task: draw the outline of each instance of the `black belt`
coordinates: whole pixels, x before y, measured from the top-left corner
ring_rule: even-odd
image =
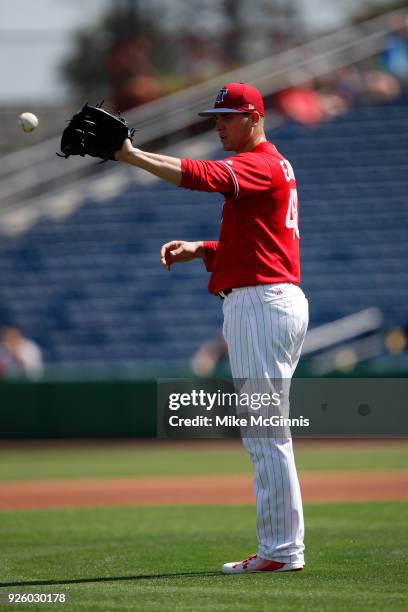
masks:
[[[229,289],[225,289],[219,292],[218,295],[222,300],[226,298],[231,292],[232,294],[233,289],[231,288],[227,288]]]

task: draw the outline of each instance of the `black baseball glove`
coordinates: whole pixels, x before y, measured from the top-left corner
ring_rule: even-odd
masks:
[[[56,153],[61,157],[67,158],[71,155],[78,155],[83,156],[88,155],[106,160],[114,160],[114,153],[121,149],[124,140],[128,138],[132,141],[135,129],[130,129],[125,119],[118,114],[113,114],[102,109],[102,103],[96,106],[89,106],[87,102],[81,110],[70,119],[68,125],[63,132],[61,140],[61,150],[62,154]]]

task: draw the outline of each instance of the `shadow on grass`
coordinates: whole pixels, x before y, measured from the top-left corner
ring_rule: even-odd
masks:
[[[146,575],[124,576],[113,576],[75,579],[59,580],[36,580],[12,582],[0,582],[0,587],[47,586],[70,584],[97,583],[101,582],[122,581],[148,580],[155,579],[175,578],[180,577],[203,577],[207,576],[211,577],[224,575],[220,572],[186,572],[184,573],[175,573]]]

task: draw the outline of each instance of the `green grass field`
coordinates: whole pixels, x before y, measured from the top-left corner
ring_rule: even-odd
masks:
[[[276,575],[222,576],[219,571],[222,562],[235,559],[255,549],[253,529],[254,510],[251,506],[175,507],[94,509],[2,513],[0,526],[2,556],[1,591],[62,592],[69,595],[70,603],[64,606],[52,605],[51,609],[93,610],[192,611],[246,611],[250,609],[288,611],[401,611],[407,609],[407,589],[406,570],[407,556],[406,503],[311,505],[306,507],[307,539],[307,572]],[[32,610],[45,608],[32,605],[18,608]]]
[[[0,448],[0,480],[65,478],[72,477],[101,477],[243,473],[251,471],[250,462],[240,443],[216,444],[196,442],[185,444],[163,445],[157,442],[150,445],[136,441],[130,445],[91,445],[81,444],[66,447],[63,443],[46,448],[33,447]],[[375,470],[408,469],[408,449],[405,441],[385,442],[378,441],[368,442],[350,442],[344,445],[337,442],[306,442],[300,441],[295,444],[297,466],[300,471],[333,470]]]
[[[0,596],[8,592],[65,593],[70,597],[68,605],[0,605],[1,609],[39,610],[144,611],[278,611],[336,612],[345,611],[405,611],[408,606],[407,568],[408,532],[406,527],[408,507],[406,502],[384,503],[306,504],[306,572],[278,575],[223,576],[219,571],[223,562],[239,559],[256,550],[254,506],[189,506],[105,508],[0,512]],[[213,474],[250,472],[250,463],[239,443],[213,445],[196,443],[177,445],[136,443],[122,445],[51,444],[48,448],[29,445],[4,446],[0,451],[0,481],[85,477]],[[301,471],[326,470],[334,473],[339,470],[399,470],[408,468],[408,450],[404,442],[340,443],[296,443],[297,464]]]

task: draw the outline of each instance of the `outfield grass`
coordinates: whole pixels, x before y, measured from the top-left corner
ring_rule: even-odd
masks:
[[[351,611],[406,611],[408,591],[406,578],[407,544],[406,518],[408,503],[306,505],[307,545],[306,572],[280,575],[222,576],[218,570],[224,561],[234,560],[254,550],[254,508],[250,506],[174,507],[89,509],[47,511],[1,512],[0,517],[1,591],[62,592],[69,594],[70,603],[64,606],[52,605],[53,610],[74,610],[209,611],[237,611],[260,610],[324,612]],[[44,606],[30,605],[19,609],[44,610]]]
[[[20,446],[0,449],[0,480],[38,479],[88,477],[100,477],[165,475],[174,476],[179,475],[243,473],[252,471],[249,460],[239,442],[225,445],[196,442],[198,443],[168,445],[157,442],[150,444],[135,442],[133,444],[97,446],[90,444],[80,444],[76,446],[65,446],[63,441],[60,447],[54,445],[48,448]],[[406,442],[352,442],[341,444],[336,440],[331,443],[313,443],[295,442],[295,448],[297,464],[300,471],[373,470],[408,469],[408,447]]]

